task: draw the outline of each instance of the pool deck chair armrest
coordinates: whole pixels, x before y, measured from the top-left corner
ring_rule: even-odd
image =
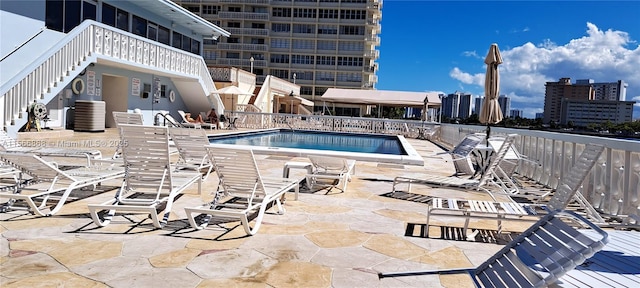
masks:
[[[198,181],[198,193],[201,191],[202,178],[200,172],[182,171],[178,172],[171,166],[169,150],[169,135],[167,127],[120,124],[122,140],[128,143],[121,148],[126,172],[123,183],[116,193],[114,199],[98,204],[89,204],[88,207],[92,218],[95,224],[100,227],[109,225],[117,212],[127,212],[148,213],[155,228],[162,228],[168,221],[173,203],[177,196],[194,183]],[[157,211],[164,208],[160,215]]]
[[[219,178],[218,190],[212,202],[196,207],[189,207],[185,209],[189,222],[194,229],[205,229],[213,217],[225,219],[239,220],[247,235],[253,235],[257,233],[260,227],[266,211],[274,205],[277,209],[277,215],[285,212],[282,206],[281,199],[287,191],[294,189],[297,195],[300,181],[287,178],[265,178],[261,176],[252,150],[234,148],[228,145],[211,145],[206,147],[210,159]],[[255,222],[254,227],[249,226],[251,221]]]

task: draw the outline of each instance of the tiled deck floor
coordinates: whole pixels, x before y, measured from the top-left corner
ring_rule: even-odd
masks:
[[[195,185],[175,203],[170,223],[162,230],[154,230],[145,215],[128,215],[103,228],[96,228],[88,214],[87,203],[99,203],[113,197],[114,190],[66,204],[58,215],[42,218],[19,212],[0,213],[0,287],[68,286],[73,287],[379,287],[468,287],[473,285],[467,275],[426,276],[378,279],[377,272],[409,271],[451,267],[475,267],[502,247],[496,244],[421,237],[419,232],[425,220],[426,206],[420,196],[401,199],[387,196],[392,186],[390,181],[397,175],[409,176],[424,173],[453,174],[450,158],[429,141],[410,139],[410,143],[422,154],[426,162],[424,167],[381,164],[370,162],[358,162],[355,176],[346,193],[302,191],[297,202],[289,194],[284,215],[267,214],[257,235],[247,238],[238,223],[225,223],[223,227],[211,226],[203,231],[195,231],[189,227],[182,207],[197,205],[209,200],[218,180],[214,174],[205,181],[202,196],[197,194]],[[260,168],[264,175],[280,176],[284,162],[303,159],[258,155]],[[442,189],[416,188],[413,193],[434,196],[488,198],[485,194]],[[104,133],[74,133],[71,141],[86,139],[117,139],[117,133],[111,129]],[[462,226],[460,220],[435,219],[448,226]],[[521,231],[527,225],[520,223],[505,226],[513,231]],[[484,221],[473,226],[495,229],[495,223]],[[114,147],[103,147],[105,157],[112,155]],[[292,177],[303,177],[302,170],[292,170]],[[435,226],[431,232],[432,237],[438,237],[440,231]],[[116,186],[120,183],[104,183]]]

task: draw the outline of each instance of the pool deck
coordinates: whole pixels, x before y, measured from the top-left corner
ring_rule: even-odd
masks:
[[[202,196],[197,194],[197,186],[193,185],[174,204],[169,224],[162,230],[154,229],[146,215],[132,214],[115,218],[113,223],[103,229],[93,225],[86,204],[99,203],[112,198],[119,181],[103,183],[103,192],[66,204],[58,214],[50,217],[37,217],[18,211],[0,214],[0,287],[44,287],[59,286],[82,287],[474,287],[468,275],[436,275],[378,279],[377,272],[398,272],[446,268],[476,267],[498,251],[504,242],[491,237],[478,237],[476,242],[457,239],[441,239],[439,227],[431,227],[429,239],[420,235],[426,219],[426,200],[433,196],[490,199],[485,193],[415,186],[411,193],[398,193],[391,197],[392,181],[395,176],[418,176],[424,173],[451,175],[454,171],[451,159],[441,148],[426,140],[407,139],[426,162],[423,166],[358,161],[355,175],[346,192],[301,190],[299,200],[294,200],[293,193],[288,193],[284,215],[267,214],[257,235],[247,237],[238,222],[226,223],[199,231],[190,228],[183,208],[211,200],[218,181],[214,172],[204,183]],[[272,155],[256,155],[263,176],[281,176],[285,162],[306,160],[300,157]],[[608,285],[623,287],[629,284],[640,284],[640,268],[633,266],[629,271],[608,274],[621,282],[598,283],[597,287]],[[609,254],[621,253],[629,263],[640,263],[640,241],[629,241],[624,251],[611,246]],[[109,129],[104,133],[75,133],[71,136],[59,135],[66,141],[82,141],[88,139],[118,139],[115,129]],[[570,281],[561,281],[560,287],[572,287],[587,277],[600,278],[598,269],[590,274],[588,267],[582,267]],[[461,227],[463,221],[456,219],[436,218],[434,223],[454,227]],[[472,222],[473,226],[495,231],[496,222],[483,220]],[[529,225],[520,222],[504,224],[506,231],[523,231]],[[614,231],[626,233],[611,239],[640,239],[640,231]],[[115,147],[102,147],[104,158],[112,155]],[[290,177],[303,177],[304,170],[293,169]],[[587,287],[586,282],[576,286]],[[508,232],[501,237],[509,238]]]

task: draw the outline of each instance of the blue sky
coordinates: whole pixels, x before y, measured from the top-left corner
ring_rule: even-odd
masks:
[[[635,100],[634,119],[640,118],[640,1],[412,1],[384,0],[382,11],[382,26],[377,90],[464,92],[479,96],[483,94],[484,73],[486,68],[483,62],[491,43],[498,43],[504,63],[499,66],[501,78],[500,93],[511,97],[511,108],[523,110],[525,117],[533,118],[536,112],[543,112],[545,82],[556,81],[563,77],[570,77],[573,83],[578,79],[592,79],[596,82],[612,82],[623,80],[628,83],[627,100]]]

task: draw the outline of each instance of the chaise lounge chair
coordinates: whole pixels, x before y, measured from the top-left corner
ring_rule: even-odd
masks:
[[[483,140],[480,136],[473,134],[468,135],[454,147],[454,149],[449,152],[451,155],[454,166],[456,171],[454,176],[467,175],[471,176],[476,174],[476,172],[473,161],[472,156],[472,152],[476,147]]]
[[[213,169],[213,165],[210,161],[205,146],[210,144],[209,139],[203,129],[192,129],[186,128],[170,127],[169,130],[170,135],[179,153],[179,159],[176,165],[176,169],[190,169],[198,171],[202,173],[204,182]]]
[[[86,165],[81,166],[90,166],[93,159],[101,159],[102,155],[100,150],[88,150],[64,148],[40,147],[25,147],[20,144],[20,142],[12,138],[4,131],[0,129],[0,151],[26,153],[34,154],[43,157],[55,157],[59,159],[63,159],[67,157],[80,158],[85,158],[87,161]]]
[[[197,123],[189,122],[187,119],[186,114],[185,112],[181,110],[177,110],[182,119],[181,125],[184,127],[191,128],[205,128],[210,129],[210,130],[215,128],[215,124],[209,123],[203,122],[205,123]]]
[[[117,129],[119,125],[124,124],[139,125],[143,125],[143,115],[139,113],[134,113],[114,111],[112,113]],[[115,159],[121,157],[121,143],[119,143],[114,154],[112,158]]]
[[[261,225],[264,214],[274,203],[277,208],[279,214],[283,214],[284,210],[281,203],[284,193],[292,189],[298,192],[300,181],[286,178],[270,178],[262,177],[257,166],[252,150],[240,149],[225,145],[211,145],[206,148],[220,181],[214,200],[199,207],[189,207],[185,208],[189,222],[194,229],[205,229],[212,217],[227,218],[240,221],[247,235],[253,235],[257,233]],[[255,224],[253,228],[249,224],[253,220],[249,217],[254,217]],[[195,218],[204,213],[205,217]]]
[[[515,135],[512,134],[506,137],[502,145],[490,159],[488,165],[480,175],[480,179],[466,179],[453,176],[425,175],[419,178],[406,177],[402,176],[398,176],[394,178],[392,193],[399,191],[399,185],[403,183],[407,183],[409,193],[412,184],[417,184],[434,186],[446,186],[450,188],[477,190],[481,190],[487,192],[495,202],[496,198],[488,187],[493,185],[501,194],[513,193],[512,190],[517,189],[514,183],[502,180],[505,177],[497,177],[500,172],[499,165],[514,141]]]
[[[120,125],[122,139],[128,144],[122,147],[124,164],[126,172],[122,185],[116,193],[115,199],[99,204],[88,204],[91,216],[95,224],[102,227],[108,225],[117,212],[129,212],[148,213],[155,227],[160,229],[167,223],[173,202],[176,198],[180,194],[193,183],[198,182],[198,191],[200,192],[202,180],[201,173],[181,171],[177,172],[171,167],[169,151],[169,135],[167,127],[130,125]],[[164,210],[160,215],[157,210]]]
[[[579,193],[578,190],[593,167],[604,149],[603,146],[589,144],[585,148],[581,155],[577,159],[574,165],[563,177],[560,184],[549,202],[545,204],[529,204],[513,202],[501,202],[469,200],[434,198],[427,212],[426,229],[426,234],[428,237],[430,222],[431,218],[435,215],[454,217],[461,217],[465,219],[464,225],[462,233],[465,238],[470,219],[483,219],[496,220],[498,225],[498,233],[502,231],[501,221],[535,221],[542,215],[549,211],[566,209],[569,203],[573,200],[575,195]]]
[[[313,186],[319,184],[325,180],[331,181],[329,185],[330,189],[336,188],[343,192],[346,192],[348,182],[351,182],[351,175],[355,173],[355,160],[349,160],[341,158],[327,156],[309,155],[308,157],[313,165],[313,169],[311,173],[306,175],[306,182],[310,190]]]
[[[73,190],[97,185],[104,181],[124,177],[124,168],[107,166],[92,166],[75,168],[62,171],[54,163],[48,162],[36,155],[23,153],[13,153],[1,152],[0,158],[3,162],[12,166],[21,172],[15,189],[11,192],[0,192],[0,198],[10,199],[0,209],[4,211],[13,210],[25,210],[41,216],[49,216],[58,212],[67,200]],[[57,199],[57,204],[53,207],[47,209],[47,201]],[[23,179],[24,175],[31,179]],[[27,205],[19,205],[24,202]]]
[[[606,245],[609,241],[607,233],[581,216],[570,211],[554,211],[540,219],[533,225],[500,250],[493,256],[476,268],[390,273],[379,273],[379,278],[407,276],[415,276],[435,274],[453,274],[468,273],[472,278],[476,287],[546,287],[556,282],[565,274],[583,263]],[[559,216],[566,216],[583,223],[593,229],[599,237],[594,239],[566,224]]]

